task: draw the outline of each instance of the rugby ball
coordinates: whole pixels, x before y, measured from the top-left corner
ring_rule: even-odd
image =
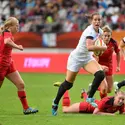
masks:
[[[99,38],[95,41],[94,45],[97,46],[105,46],[105,44],[101,38]],[[102,55],[103,51],[94,51],[94,55],[98,56]]]

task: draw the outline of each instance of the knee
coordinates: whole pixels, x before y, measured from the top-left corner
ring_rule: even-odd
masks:
[[[65,90],[68,90],[73,87],[73,83],[71,83],[66,80],[65,80],[63,84],[62,85]]]
[[[17,86],[18,90],[24,90],[25,86],[23,82],[19,83]]]
[[[93,75],[102,81],[105,77],[105,75],[104,71],[100,70],[98,71]]]

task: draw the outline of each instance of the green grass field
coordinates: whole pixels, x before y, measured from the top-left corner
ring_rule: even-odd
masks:
[[[21,73],[21,75],[25,82],[26,83],[27,97],[30,105],[39,109],[39,113],[32,115],[23,115],[22,110],[22,108],[19,100],[17,96],[17,92],[15,87],[10,81],[6,80],[5,81],[1,89],[0,94],[0,121],[0,125],[107,125],[125,125],[124,121],[125,117],[124,115],[119,115],[116,112],[116,116],[97,116],[90,114],[63,114],[61,108],[61,102],[60,104],[58,114],[56,117],[51,115],[51,106],[52,100],[55,96],[57,91],[57,88],[53,86],[53,83],[57,81],[63,81],[65,77],[65,75],[59,74],[38,74],[30,73],[32,74],[26,73]],[[78,75],[78,76],[75,83],[73,88],[70,90],[70,94],[72,102],[72,103],[76,102],[81,101],[80,96],[81,87],[82,88],[88,88],[88,85],[91,81],[93,79],[92,75]],[[115,81],[120,81],[124,79],[125,75],[116,75],[114,78]],[[99,99],[99,93],[97,92],[95,96],[95,97]],[[114,91],[110,94],[111,96],[114,92]]]

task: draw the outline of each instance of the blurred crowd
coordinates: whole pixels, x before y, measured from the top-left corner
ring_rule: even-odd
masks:
[[[29,31],[41,33],[48,32],[53,32],[57,33],[68,32],[84,30],[88,24],[89,23],[88,19],[86,15],[94,12],[97,11],[102,15],[103,19],[103,24],[107,24],[108,25],[114,30],[125,30],[125,0],[0,0],[0,24],[3,24],[4,20],[8,17],[10,16],[14,16],[18,18],[20,22],[20,31],[25,32],[29,32]]]

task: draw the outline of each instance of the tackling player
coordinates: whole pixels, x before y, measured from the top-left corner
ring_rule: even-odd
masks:
[[[111,38],[112,36],[112,30],[107,26],[105,26],[102,28],[103,32],[102,38],[105,43],[107,47],[107,48],[101,56],[99,56],[98,63],[101,65],[107,66],[108,67],[108,71],[105,71],[106,77],[107,87],[107,91],[106,93],[105,86],[103,84],[104,80],[101,84],[99,88],[100,90],[100,97],[102,98],[106,96],[108,92],[109,93],[110,93],[113,87],[113,60],[112,62],[113,58],[113,52],[117,53],[116,54],[116,59],[117,65],[116,70],[117,72],[120,71],[120,50],[119,50],[117,42],[113,39]]]

